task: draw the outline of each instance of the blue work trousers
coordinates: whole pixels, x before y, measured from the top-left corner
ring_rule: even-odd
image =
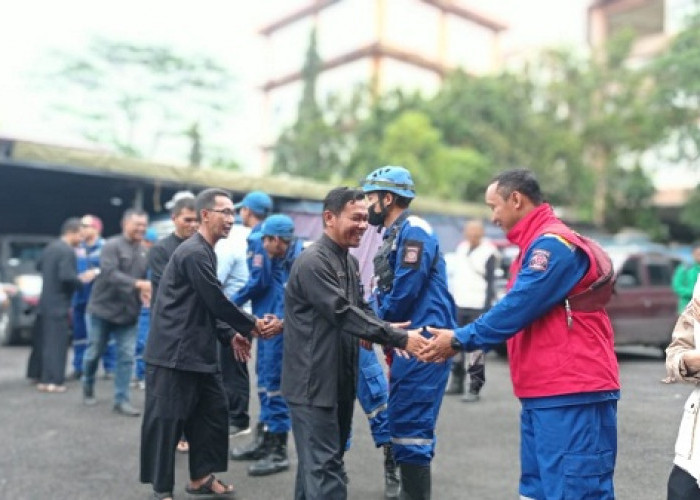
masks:
[[[440,409],[451,366],[451,360],[441,363],[423,363],[412,357],[408,359],[394,355],[390,371],[390,386],[388,410],[391,439],[396,462],[424,466],[429,465],[434,455],[436,443],[435,430]]]
[[[379,447],[390,442],[390,435],[388,417],[388,384],[386,376],[374,350],[359,348],[359,365],[357,385],[357,398],[368,420],[375,445]]]
[[[609,500],[614,499],[613,477],[617,448],[617,400],[607,400],[601,402],[567,406],[521,410],[521,476],[519,490],[521,498],[540,500],[582,500],[586,499]]]
[[[137,335],[134,356],[134,362],[135,366],[134,371],[134,376],[137,380],[141,381],[145,380],[145,363],[143,360],[143,354],[148,337],[150,326],[150,308],[143,307],[140,314],[137,327]]]
[[[282,365],[283,345],[284,336],[281,334],[268,339],[258,338],[258,393],[260,397],[261,411],[261,421],[265,423],[269,432],[274,433],[282,433],[287,432],[292,428],[288,406],[280,391]]]

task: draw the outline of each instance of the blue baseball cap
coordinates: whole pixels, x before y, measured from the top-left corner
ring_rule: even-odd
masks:
[[[144,240],[153,243],[157,242],[159,238],[158,239],[158,234],[155,228],[151,227],[148,227],[145,232],[144,235]]]
[[[263,223],[261,230],[262,236],[278,236],[284,238],[291,239],[294,235],[294,222],[289,216],[282,214],[274,214],[267,218]]]
[[[234,205],[235,209],[237,210],[244,207],[248,208],[253,212],[260,215],[267,215],[272,209],[272,200],[269,195],[262,191],[251,191],[238,203]]]

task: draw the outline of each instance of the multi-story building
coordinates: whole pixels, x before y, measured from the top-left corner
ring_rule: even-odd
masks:
[[[600,46],[623,30],[632,29],[637,36],[632,50],[631,64],[642,64],[663,51],[668,45],[673,34],[682,28],[684,18],[692,12],[694,0],[596,0],[591,3],[588,13],[588,42],[593,47]]]
[[[480,74],[497,70],[501,63],[499,35],[506,27],[502,22],[452,0],[284,0],[283,5],[286,10],[260,30],[266,41],[265,66],[267,70],[267,79],[262,87],[265,97],[264,144],[272,144],[282,128],[294,122],[303,86],[301,70],[312,32],[315,30],[321,70],[317,83],[317,96],[321,99],[330,92],[343,94],[360,84],[370,84],[374,92],[399,87],[431,93],[436,91],[448,70],[459,67],[471,73]]]

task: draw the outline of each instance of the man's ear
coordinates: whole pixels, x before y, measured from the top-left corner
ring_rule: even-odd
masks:
[[[383,198],[383,203],[385,207],[388,207],[392,205],[395,200],[396,196],[395,194],[387,191],[384,195]]]
[[[520,192],[516,191],[512,191],[511,195],[513,199],[514,206],[516,209],[520,209],[522,207],[523,203],[523,196]]]
[[[327,210],[323,212],[323,217],[324,223],[326,227],[333,227],[333,222],[335,218],[333,213],[329,210]]]

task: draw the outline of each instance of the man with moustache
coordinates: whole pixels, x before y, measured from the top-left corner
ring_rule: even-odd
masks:
[[[323,201],[323,218],[324,232],[320,239],[302,252],[293,264],[285,292],[285,321],[282,378],[282,393],[289,405],[298,459],[295,493],[296,500],[343,500],[347,498],[347,487],[343,477],[342,462],[344,449],[350,432],[357,380],[359,338],[415,353],[428,341],[417,332],[406,332],[378,319],[364,300],[360,281],[358,260],[348,253],[349,248],[357,247],[367,227],[367,208],[362,190],[341,187],[331,190]]]

